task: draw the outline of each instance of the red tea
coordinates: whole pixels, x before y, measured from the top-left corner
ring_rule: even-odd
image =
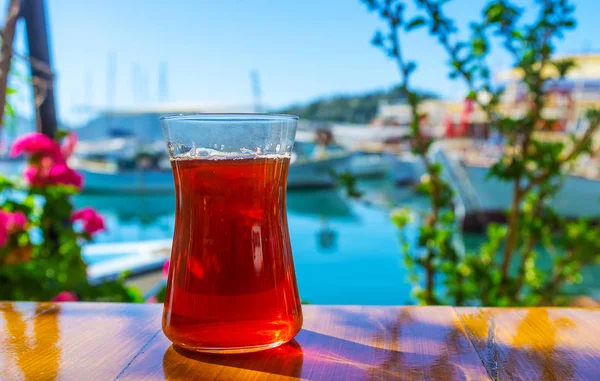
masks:
[[[164,332],[171,341],[184,347],[206,350],[241,350],[275,345],[291,340],[302,326],[301,306],[297,289],[286,216],[285,199],[289,157],[240,158],[218,157],[214,158],[172,161],[176,193],[176,217],[169,279],[166,292],[163,325]]]

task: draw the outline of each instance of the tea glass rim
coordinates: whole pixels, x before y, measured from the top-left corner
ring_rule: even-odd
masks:
[[[265,122],[290,121],[295,121],[300,120],[298,116],[286,114],[268,113],[174,113],[160,116],[159,121],[185,121],[208,122]]]

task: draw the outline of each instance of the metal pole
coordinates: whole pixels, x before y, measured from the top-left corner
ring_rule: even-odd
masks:
[[[4,125],[4,114],[6,99],[6,95],[8,80],[13,53],[12,49],[13,43],[17,20],[20,13],[20,0],[11,0],[9,4],[5,25],[0,33],[2,38],[2,45],[0,53],[0,130]]]
[[[54,90],[53,85],[54,77],[51,70],[50,50],[47,32],[46,14],[44,0],[23,0],[22,11],[22,15],[26,23],[27,38],[29,47],[30,65],[35,97],[34,101],[37,109],[37,123],[39,131],[51,137],[55,135],[57,128],[57,120],[55,107]]]

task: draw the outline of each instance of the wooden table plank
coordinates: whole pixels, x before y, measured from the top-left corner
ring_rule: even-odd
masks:
[[[24,343],[24,338],[29,327],[27,322],[44,313],[49,313],[59,308],[57,305],[49,303],[22,303],[18,304],[4,303],[0,303],[0,347],[2,350],[0,357],[0,380],[15,380],[25,376],[19,371],[24,361],[31,355],[27,353],[28,343]],[[52,347],[42,339],[40,342],[41,347],[47,348],[51,351]]]
[[[157,306],[99,303],[65,303],[54,305],[26,303],[13,304],[0,303],[0,346],[0,380],[15,380],[23,379],[32,380],[113,380],[139,351],[160,329],[160,310]]]
[[[303,306],[305,326],[293,342],[270,351],[240,355],[205,355],[188,352],[174,348],[162,334],[157,335],[143,352],[122,373],[119,380],[187,380],[195,377],[204,380],[289,380],[293,379],[320,380],[361,380],[365,379],[384,380],[474,380],[489,379],[487,373],[451,307],[347,307]]]
[[[503,309],[481,308],[456,308],[458,315],[462,323],[492,378],[500,380],[600,380],[600,309],[593,310],[548,308],[509,308]]]
[[[305,325],[295,340],[279,348],[258,353],[239,355],[205,355],[189,352],[173,347],[160,331],[161,305],[144,305],[73,303],[56,304],[44,303],[0,303],[0,380],[190,380],[297,380],[483,380],[492,378],[506,380],[600,380],[600,310],[566,309],[496,309],[485,308],[304,306]]]

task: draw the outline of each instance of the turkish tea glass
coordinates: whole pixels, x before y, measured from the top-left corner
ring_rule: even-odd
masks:
[[[176,196],[175,227],[162,321],[164,334],[175,344],[187,349],[203,352],[228,353],[250,352],[275,347],[291,340],[301,330],[302,312],[297,286],[286,216],[286,188],[288,171],[298,118],[294,116],[262,114],[192,114],[160,117],[173,172]]]

